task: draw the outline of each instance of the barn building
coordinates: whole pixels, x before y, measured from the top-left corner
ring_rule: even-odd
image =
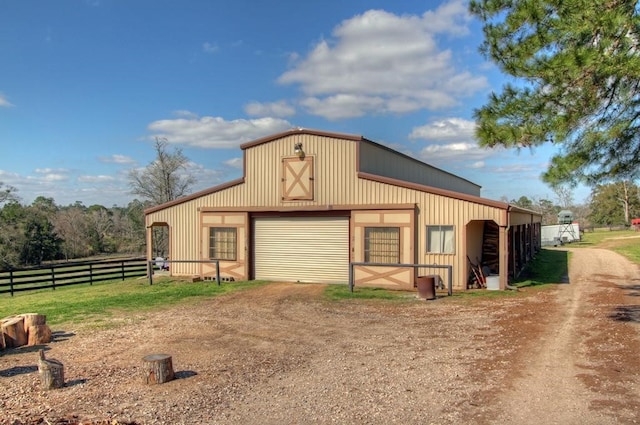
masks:
[[[215,264],[193,260],[219,260],[221,276],[233,280],[255,279],[276,281],[348,283],[351,261],[386,265],[353,267],[354,285],[380,286],[395,289],[412,289],[418,274],[434,275],[457,290],[466,290],[472,270],[470,263],[479,264],[499,277],[500,288],[505,288],[509,277],[516,275],[541,247],[541,215],[504,203],[480,197],[480,186],[360,136],[304,129],[294,129],[243,144],[243,177],[146,210],[148,258],[152,260],[152,229],[164,225],[168,231],[168,255],[172,261],[170,274],[208,279],[215,275]],[[399,264],[437,265],[432,269],[393,266]],[[446,282],[449,278],[441,266],[452,266],[451,282]]]

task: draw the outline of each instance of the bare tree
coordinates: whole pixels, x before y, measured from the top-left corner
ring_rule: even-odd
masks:
[[[54,222],[56,232],[60,235],[63,240],[63,249],[66,259],[76,258],[87,254],[89,245],[86,241],[88,240],[87,232],[87,219],[85,211],[81,208],[73,206],[72,207],[61,209],[56,215]]]
[[[158,205],[178,198],[185,195],[190,189],[195,182],[195,179],[188,169],[187,165],[189,161],[183,154],[181,149],[177,148],[172,152],[168,152],[167,147],[168,143],[167,139],[161,138],[156,138],[154,146],[157,154],[156,159],[143,169],[134,169],[129,172],[129,182],[132,193],[140,196],[154,205]]]
[[[572,208],[573,204],[573,193],[569,185],[563,184],[552,185],[552,188],[557,198],[560,205],[563,209],[567,209]]]
[[[14,193],[18,190],[14,187],[9,185],[4,185],[4,183],[0,181],[0,204],[2,204],[6,202],[14,201],[18,201],[19,198]]]

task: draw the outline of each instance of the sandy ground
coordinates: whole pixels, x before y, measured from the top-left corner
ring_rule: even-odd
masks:
[[[567,282],[542,289],[534,287],[509,298],[464,300],[441,297],[434,301],[418,300],[409,294],[407,302],[323,301],[321,284],[271,284],[244,292],[154,312],[118,314],[112,329],[54,328],[55,338],[46,354],[65,363],[66,387],[56,390],[42,391],[37,370],[37,353],[31,347],[6,351],[0,358],[0,424],[391,424],[395,423],[438,424],[640,424],[640,269],[610,250],[575,249],[572,255]],[[170,353],[178,379],[161,385],[145,385],[141,373],[142,356],[154,353]]]

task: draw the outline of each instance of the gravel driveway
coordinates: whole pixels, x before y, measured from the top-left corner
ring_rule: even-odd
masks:
[[[273,284],[188,305],[147,313],[118,315],[113,329],[91,330],[85,327],[53,329],[57,336],[46,355],[64,362],[67,386],[59,390],[41,391],[37,370],[37,353],[25,348],[6,352],[0,359],[0,424],[334,424],[459,424],[464,423],[495,424],[611,424],[640,422],[640,274],[637,267],[608,250],[582,249],[573,252],[568,283],[523,291],[511,297],[473,299],[441,298],[435,301],[421,301],[410,295],[406,302],[366,301],[329,302],[322,299],[323,284]],[[171,354],[178,379],[161,385],[145,386],[140,375],[141,358],[154,352]]]

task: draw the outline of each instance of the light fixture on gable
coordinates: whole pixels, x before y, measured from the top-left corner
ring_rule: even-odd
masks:
[[[300,158],[304,158],[305,154],[302,147],[302,143],[300,142],[294,144],[294,154]]]

